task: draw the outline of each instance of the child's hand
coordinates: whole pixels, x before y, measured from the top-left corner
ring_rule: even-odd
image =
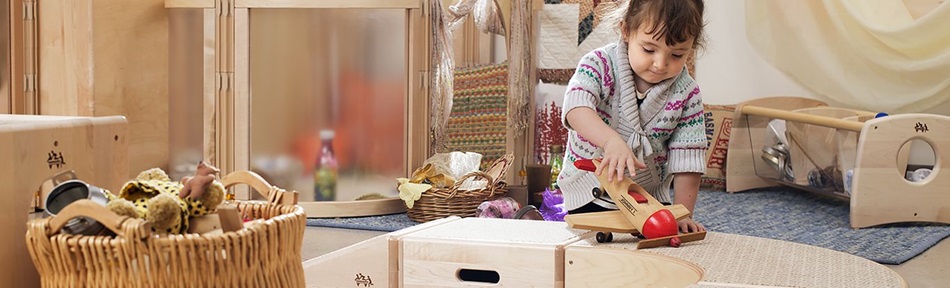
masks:
[[[706,230],[703,225],[689,217],[676,221],[678,222],[679,230],[684,233],[697,232],[702,232]]]
[[[646,165],[639,161],[631,150],[621,138],[614,138],[605,143],[603,158],[595,173],[599,176],[606,171],[608,181],[619,181],[625,177],[624,174],[625,169],[629,170],[631,177],[636,175],[636,170],[646,168]]]

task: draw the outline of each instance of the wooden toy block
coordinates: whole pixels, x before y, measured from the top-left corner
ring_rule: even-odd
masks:
[[[223,232],[230,232],[239,230],[243,228],[243,220],[240,213],[235,205],[226,203],[220,205],[217,209],[216,213],[220,220],[221,226]]]
[[[209,214],[190,219],[188,230],[188,233],[202,234],[209,233],[214,231],[223,232],[219,215],[215,214]]]

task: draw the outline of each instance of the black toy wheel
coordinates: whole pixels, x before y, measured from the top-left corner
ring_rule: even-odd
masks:
[[[598,232],[595,237],[597,242],[600,243],[611,242],[613,237],[611,232]]]

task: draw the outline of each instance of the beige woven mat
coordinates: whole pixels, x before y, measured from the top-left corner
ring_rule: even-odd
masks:
[[[890,268],[860,257],[824,248],[784,241],[739,235],[709,232],[705,240],[683,244],[680,248],[652,248],[644,251],[675,257],[694,263],[704,268],[705,278],[696,287],[891,287],[906,287],[906,284],[900,276]],[[584,246],[603,245],[627,249],[636,249],[636,243],[632,235],[615,233],[613,243],[598,244],[594,239],[587,239],[574,244]]]

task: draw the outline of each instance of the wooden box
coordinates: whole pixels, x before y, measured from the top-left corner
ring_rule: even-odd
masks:
[[[78,178],[90,184],[114,191],[129,178],[128,157],[128,126],[124,116],[98,117],[76,117],[20,115],[0,115],[0,171],[0,190],[5,194],[0,204],[0,211],[9,211],[9,217],[0,222],[0,231],[4,232],[0,240],[0,254],[5,261],[0,265],[0,279],[13,279],[0,283],[0,287],[39,287],[38,275],[30,258],[25,244],[26,224],[31,203],[44,180],[60,172],[73,170]]]
[[[563,287],[564,248],[570,244],[592,236],[588,231],[570,229],[562,222],[481,218],[460,218],[454,216],[425,223],[370,239],[305,262],[304,266],[308,287],[468,287],[472,286],[541,287]]]
[[[465,218],[460,220],[410,234],[400,239],[402,260],[400,267],[403,287],[454,287],[495,285],[511,287],[563,287],[564,247],[589,236],[586,230],[568,229],[564,223],[539,221],[486,218]]]
[[[408,234],[448,223],[461,218],[453,216],[420,224],[397,231],[378,236],[304,262],[303,264],[305,271],[307,287],[399,287],[399,239]]]

